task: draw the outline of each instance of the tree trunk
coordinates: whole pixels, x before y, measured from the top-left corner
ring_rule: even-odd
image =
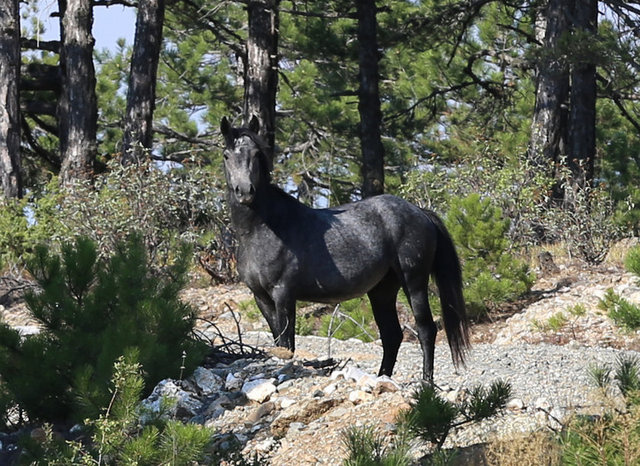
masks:
[[[19,7],[18,0],[0,0],[0,179],[3,195],[8,198],[22,197],[22,187],[20,151],[20,133],[19,92],[18,85],[20,77],[20,36]]]
[[[570,1],[564,0],[549,0],[545,13],[546,19],[544,44],[537,68],[536,99],[531,129],[531,138],[529,150],[529,159],[535,168],[544,171],[550,175],[555,175],[555,167],[559,166],[560,159],[566,152],[566,146],[568,115],[567,103],[569,94],[569,75],[568,64],[563,61],[558,47],[560,38],[568,34],[570,21]]]
[[[358,33],[359,49],[359,101],[358,108],[360,116],[360,135],[362,155],[362,175],[363,179],[362,194],[365,197],[382,194],[384,190],[384,152],[381,137],[381,130],[382,116],[380,106],[378,66],[378,61],[376,5],[374,0],[357,0]]]
[[[91,0],[60,0],[62,42],[60,59],[62,75],[62,90],[58,108],[58,116],[62,165],[61,172],[61,181],[66,184],[75,179],[86,179],[92,175],[97,149],[96,143],[97,107],[95,88],[96,81],[92,54],[94,43],[92,35],[93,12]]]
[[[596,77],[596,65],[590,60],[592,56],[585,47],[583,56],[578,57],[578,62],[573,64],[571,74],[571,85],[569,129],[568,165],[574,182],[581,187],[586,187],[593,181],[594,173],[594,164],[596,153],[596,137],[595,133],[596,117],[596,96],[597,92]],[[575,2],[573,14],[573,32],[578,35],[578,41],[588,44],[594,43],[597,32],[598,0],[580,0]]]
[[[248,5],[248,14],[249,32],[246,49],[247,53],[245,65],[244,123],[246,126],[253,115],[257,116],[260,123],[260,135],[264,137],[268,144],[271,152],[268,156],[272,159],[275,140],[276,97],[278,80],[278,44],[279,22],[279,0],[249,0]]]
[[[140,0],[138,7],[137,21],[129,81],[122,150],[122,164],[140,162],[152,147],[152,122],[155,103],[156,80],[158,63],[162,44],[162,32],[165,9],[165,0]]]

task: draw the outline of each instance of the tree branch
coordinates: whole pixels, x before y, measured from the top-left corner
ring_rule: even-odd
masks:
[[[41,50],[49,51],[55,53],[59,53],[60,47],[60,41],[55,40],[49,41],[45,41],[33,39],[21,38],[20,43],[22,49]]]

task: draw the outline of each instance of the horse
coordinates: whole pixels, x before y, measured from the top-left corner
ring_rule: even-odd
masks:
[[[315,209],[303,204],[271,182],[272,161],[266,154],[271,153],[264,139],[258,135],[259,122],[254,116],[247,127],[233,127],[225,116],[219,125],[226,144],[223,154],[230,218],[238,240],[237,266],[241,280],[248,286],[273,335],[275,345],[295,351],[296,301],[334,304],[367,294],[384,350],[378,375],[391,376],[403,336],[396,308],[397,295],[400,289],[404,291],[412,310],[423,355],[422,378],[433,385],[434,350],[437,330],[428,302],[428,284],[430,276],[434,277],[438,288],[444,326],[454,365],[461,365],[470,346],[467,319],[462,291],[461,266],[451,237],[440,218],[434,212],[425,210],[395,196],[384,194],[335,207]]]

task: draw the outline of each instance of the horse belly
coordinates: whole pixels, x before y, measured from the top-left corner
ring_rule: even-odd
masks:
[[[365,266],[343,269],[328,270],[322,268],[305,279],[300,280],[298,287],[297,299],[299,300],[332,304],[359,297],[371,290],[389,272],[389,267],[385,264],[378,264],[372,263]]]

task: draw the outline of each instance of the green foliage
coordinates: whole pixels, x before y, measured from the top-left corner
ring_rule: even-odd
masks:
[[[606,312],[616,325],[632,331],[640,328],[640,308],[617,294],[610,288],[606,292],[604,297],[599,301],[599,307]]]
[[[322,316],[319,331],[321,336],[329,336],[344,340],[351,338],[356,338],[366,342],[374,341],[377,334],[377,328],[369,304],[368,298],[362,297],[340,303],[339,308],[331,314]]]
[[[473,387],[469,392],[467,399],[460,403],[456,404],[442,398],[433,387],[424,386],[414,393],[412,407],[401,416],[401,421],[408,430],[425,441],[434,444],[439,451],[449,433],[454,429],[469,423],[477,422],[496,415],[504,408],[511,395],[511,385],[503,381],[495,381],[488,389],[482,386]]]
[[[302,336],[311,335],[314,329],[314,321],[315,319],[313,315],[308,314],[306,315],[299,315],[296,319],[296,326],[295,333]]]
[[[196,166],[164,172],[151,163],[124,167],[115,162],[111,162],[106,173],[91,182],[78,182],[70,187],[60,187],[56,177],[33,197],[22,200],[0,200],[0,262],[25,264],[33,254],[36,244],[47,243],[57,248],[60,243],[73,241],[77,236],[85,236],[96,242],[101,256],[114,254],[117,245],[133,233],[141,236],[153,267],[160,268],[172,262],[182,243],[187,242],[199,251],[205,251],[220,258],[221,275],[233,275],[233,265],[224,246],[228,246],[225,213],[222,205],[223,195],[219,178]]]
[[[144,384],[141,366],[136,363],[137,356],[134,352],[125,357],[120,357],[115,361],[113,375],[110,385],[111,397],[103,412],[95,419],[86,419],[84,428],[91,433],[91,441],[86,444],[72,441],[63,442],[54,439],[49,427],[46,441],[42,444],[32,443],[28,449],[28,455],[31,459],[31,464],[82,465],[96,464],[113,465],[129,464],[150,465],[166,464],[187,466],[206,459],[207,448],[213,435],[213,430],[194,424],[186,424],[173,420],[158,420],[154,425],[140,425],[140,405]]]
[[[146,387],[151,387],[163,378],[179,376],[184,350],[187,370],[193,370],[204,354],[205,346],[192,338],[195,315],[194,310],[179,300],[178,295],[185,282],[190,259],[188,247],[181,248],[172,265],[161,275],[152,273],[142,238],[133,235],[127,241],[116,244],[116,251],[108,260],[100,261],[95,243],[86,238],[79,238],[76,243],[63,245],[61,255],[53,254],[44,246],[37,247],[29,269],[40,287],[40,292],[27,294],[26,299],[29,311],[42,327],[41,333],[23,338],[14,330],[5,325],[0,326],[0,373],[3,385],[31,420],[59,421],[95,415],[110,397],[106,389],[113,373],[113,365],[119,356],[136,349],[143,367]]]
[[[510,223],[503,215],[501,209],[492,205],[489,199],[483,199],[476,193],[461,199],[453,199],[446,217],[446,224],[454,240],[463,265],[463,276],[466,302],[471,316],[479,316],[492,307],[500,303],[516,299],[529,291],[533,283],[533,277],[524,261],[519,260],[509,253],[509,241],[507,235]]]
[[[640,460],[640,431],[638,427],[640,423],[640,368],[637,358],[620,357],[617,361],[614,368],[608,367],[598,367],[591,370],[592,377],[598,386],[607,396],[607,391],[614,382],[625,400],[627,407],[626,411],[612,411],[599,416],[579,416],[565,428],[559,439],[561,447],[562,464],[574,465],[591,464],[637,464]]]
[[[463,405],[462,413],[468,421],[479,421],[496,415],[500,410],[504,408],[511,396],[511,386],[506,382],[499,380],[491,384],[489,389],[479,385],[474,387],[470,390],[469,399]]]
[[[101,254],[112,254],[117,245],[134,232],[141,236],[151,259],[157,266],[170,262],[178,244],[184,240],[194,245],[200,231],[208,228],[216,229],[215,224],[222,219],[222,191],[216,189],[217,179],[199,168],[174,169],[165,173],[150,163],[124,167],[117,163],[111,163],[107,174],[92,183],[78,183],[65,194],[60,211],[71,234],[89,237],[98,244]],[[72,238],[62,237],[67,241]]]
[[[576,256],[592,264],[598,264],[604,259],[612,242],[620,237],[620,226],[615,223],[614,204],[605,185],[581,187],[576,185],[571,179],[571,175],[566,169],[559,174],[565,194],[565,201],[560,205],[546,209],[543,224],[548,241],[562,242],[566,247],[569,256]]]
[[[61,190],[58,184],[58,180],[54,177],[50,183],[44,187],[38,195],[32,198],[12,199],[0,198],[0,269],[8,265],[15,264],[22,266],[32,257],[36,243],[48,242],[62,233],[68,231],[59,212],[59,203],[61,199]]]
[[[551,330],[557,332],[565,326],[568,320],[567,316],[563,312],[558,312],[548,318],[548,325]]]
[[[371,426],[363,427],[351,427],[346,429],[342,434],[342,439],[348,453],[347,457],[342,464],[345,466],[408,466],[412,463],[409,454],[409,440],[406,432],[403,431],[399,432],[395,439],[395,443],[391,445],[386,444],[384,436],[378,432]]]
[[[640,246],[635,246],[629,250],[625,258],[624,263],[626,270],[636,275],[636,276],[640,276]]]
[[[632,395],[637,396],[640,389],[640,372],[639,361],[637,357],[631,357],[627,358],[623,357],[618,359],[616,368],[614,374],[614,379],[622,394],[629,400]]]
[[[424,441],[432,443],[441,446],[453,427],[454,423],[460,412],[460,408],[453,403],[446,400],[439,396],[433,387],[425,386],[413,394],[413,401],[411,409],[405,413],[403,421],[407,424],[409,430]]]

